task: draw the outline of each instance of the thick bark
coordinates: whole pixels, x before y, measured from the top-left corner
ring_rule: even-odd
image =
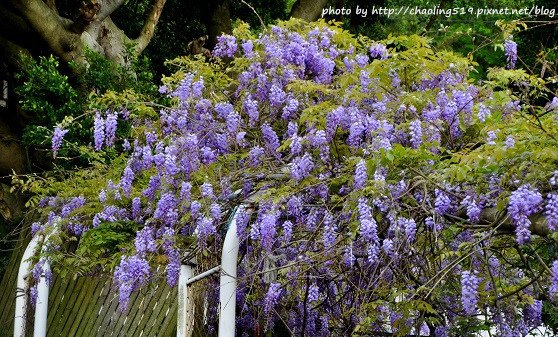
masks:
[[[21,54],[31,55],[28,50],[0,36],[0,44],[3,48],[0,48],[0,57],[8,63],[11,66],[15,68],[19,67],[20,58]]]
[[[34,29],[55,53],[65,61],[69,61],[75,59],[80,56],[82,51],[79,34],[76,34],[66,29],[63,24],[58,15],[49,8],[47,4],[39,0],[10,0],[13,5],[25,18]]]
[[[328,0],[297,0],[293,6],[291,10],[290,16],[294,18],[298,18],[310,22],[315,21],[320,18],[322,13],[322,9],[326,6]]]
[[[139,55],[147,46],[151,40],[153,36],[155,28],[161,15],[163,8],[167,0],[155,0],[155,1],[148,17],[138,38],[133,41],[136,43],[136,51]]]
[[[211,51],[217,42],[217,37],[224,33],[227,34],[232,34],[232,25],[230,15],[229,3],[228,0],[209,0],[206,4],[206,12],[204,16],[206,19],[205,24],[207,28],[209,39],[206,45]]]
[[[26,21],[43,41],[47,43],[54,53],[66,61],[76,60],[81,63],[84,58],[83,46],[101,53],[108,59],[123,65],[125,61],[124,53],[126,43],[136,43],[135,51],[140,53],[144,50],[151,40],[165,4],[166,0],[155,0],[152,9],[138,38],[134,40],[129,39],[122,30],[115,25],[110,16],[117,8],[123,4],[125,0],[90,0],[83,2],[79,15],[74,21],[58,16],[57,11],[50,8],[55,4],[53,0],[46,3],[40,0],[10,0],[12,5],[25,20],[18,20],[16,16],[11,18],[18,30],[25,29]],[[7,12],[0,15],[7,16]]]
[[[26,158],[25,153],[19,141],[19,138],[4,121],[0,120],[0,178],[12,174],[12,170],[18,173],[23,173],[25,170],[25,166]]]

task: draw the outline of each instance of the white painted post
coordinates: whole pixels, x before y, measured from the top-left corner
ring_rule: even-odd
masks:
[[[26,326],[28,298],[29,282],[28,278],[31,268],[31,259],[40,241],[40,236],[37,235],[31,239],[23,254],[18,273],[16,289],[15,318],[14,316],[14,337],[25,337],[26,333]]]
[[[43,265],[43,272],[40,278],[39,282],[37,286],[37,297],[35,309],[34,328],[34,337],[45,337],[47,332],[48,305],[49,293],[49,285],[46,279],[45,274],[50,272],[50,262],[46,258]],[[46,243],[46,239],[44,242]]]
[[[236,292],[237,262],[239,246],[239,239],[237,235],[237,227],[236,222],[239,211],[244,210],[243,204],[235,210],[230,223],[228,227],[223,246],[222,255],[220,286],[220,309],[218,337],[235,337],[235,326]]]

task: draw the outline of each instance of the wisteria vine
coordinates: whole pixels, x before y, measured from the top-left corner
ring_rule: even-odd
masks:
[[[502,335],[519,335],[541,324],[542,298],[556,299],[558,292],[558,261],[540,281],[517,290],[516,284],[527,284],[533,267],[509,262],[509,249],[530,249],[530,243],[558,229],[558,199],[552,183],[510,177],[496,169],[479,171],[476,182],[468,180],[458,156],[475,151],[489,160],[503,150],[511,158],[527,146],[525,140],[494,127],[490,124],[513,119],[523,108],[507,91],[468,81],[469,61],[447,52],[433,52],[425,38],[414,36],[364,44],[337,27],[293,21],[274,26],[255,38],[238,29],[237,36],[221,35],[210,63],[198,62],[166,79],[159,92],[173,103],[159,110],[157,119],[136,119],[127,111],[111,110],[95,113],[93,146],[97,150],[121,144],[126,161],[117,182],[109,181],[94,199],[46,197],[41,204],[50,214],[47,220],[34,226],[36,232],[57,225],[78,238],[108,222],[136,223],[139,229],[128,249],[124,249],[113,275],[124,307],[133,292],[155,279],[156,256],[165,255],[167,283],[176,286],[180,265],[186,253],[196,254],[202,266],[216,265],[231,209],[248,201],[253,212],[241,213],[237,222],[241,243],[237,324],[242,333],[281,326],[293,335],[330,336],[377,332],[420,333],[447,336],[461,328],[464,320],[477,323],[488,317]],[[130,141],[115,138],[119,120],[125,118],[140,131]],[[505,43],[508,67],[514,69],[517,57],[515,43],[509,40]],[[532,215],[545,215],[545,230],[532,227]],[[64,130],[55,129],[53,152],[60,148]],[[98,204],[101,210],[88,214],[85,203]],[[517,291],[517,299],[512,300],[509,292]],[[497,209],[502,216],[490,218]]]

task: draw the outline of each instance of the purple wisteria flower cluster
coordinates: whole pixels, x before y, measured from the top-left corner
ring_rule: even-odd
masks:
[[[531,233],[530,228],[531,222],[528,217],[538,211],[543,200],[542,195],[535,189],[528,185],[523,185],[511,194],[508,208],[508,212],[515,226],[516,239],[519,244],[524,244],[531,240]]]

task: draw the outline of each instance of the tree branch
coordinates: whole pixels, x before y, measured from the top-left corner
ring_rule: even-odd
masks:
[[[0,53],[3,57],[8,63],[18,69],[20,60],[21,54],[25,54],[31,56],[28,50],[0,36],[0,44],[3,48],[0,48]]]
[[[493,226],[497,225],[502,220],[502,224],[499,228],[499,230],[507,232],[514,232],[515,228],[509,216],[500,212],[494,207],[484,209],[481,214],[479,223]],[[534,234],[543,237],[547,236],[552,232],[547,228],[546,217],[542,213],[538,213],[529,217],[530,222],[531,220],[530,231]],[[463,209],[456,214],[464,218],[466,217],[466,210]]]
[[[58,10],[56,6],[55,0],[45,0],[46,3],[49,8],[58,15]]]
[[[25,21],[25,20],[11,9],[3,4],[0,4],[0,35],[11,42],[24,48],[29,48],[36,46],[38,38],[36,33]]]
[[[97,21],[101,21],[103,20],[110,15],[118,8],[123,4],[125,0],[101,0],[97,2],[100,6],[100,10],[97,14],[96,19]]]
[[[145,49],[151,40],[153,36],[155,29],[162,12],[164,6],[167,0],[155,0],[152,8],[141,32],[139,37],[133,41],[136,43],[136,52],[139,54]]]
[[[66,61],[70,61],[76,57],[76,51],[80,49],[81,45],[79,35],[71,32],[65,29],[63,24],[58,15],[53,11],[43,2],[39,0],[10,0],[13,5],[25,18],[34,29],[43,39],[56,54]]]
[[[97,15],[100,10],[100,5],[95,1],[91,1],[87,2],[83,1],[81,6],[79,10],[80,14],[76,20],[72,24],[70,28],[73,32],[81,34],[89,25],[89,24],[97,19]]]

